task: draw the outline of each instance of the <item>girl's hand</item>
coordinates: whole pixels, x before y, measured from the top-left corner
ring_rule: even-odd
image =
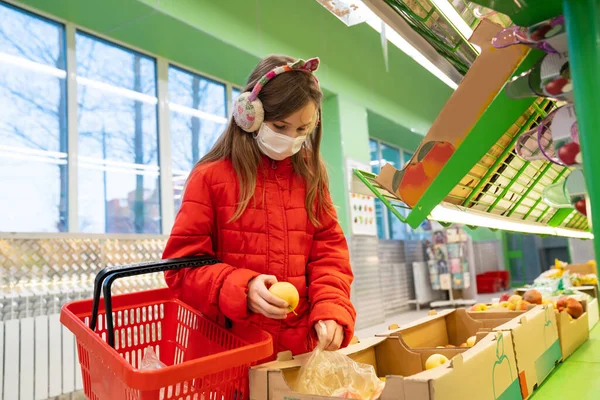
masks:
[[[324,350],[329,351],[335,351],[339,349],[343,341],[344,337],[344,331],[343,327],[333,320],[327,320],[322,322],[326,325],[327,331],[326,336],[322,338],[324,346]]]
[[[269,275],[260,275],[250,281],[248,287],[248,307],[252,312],[263,315],[272,319],[286,319],[288,314],[288,304],[283,300],[270,293],[267,287],[267,284],[271,285],[277,282],[277,278]]]

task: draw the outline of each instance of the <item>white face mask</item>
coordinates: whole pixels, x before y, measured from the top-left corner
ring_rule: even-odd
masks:
[[[307,139],[307,135],[299,136],[294,138],[275,132],[264,123],[263,123],[255,136],[258,146],[262,153],[274,160],[279,161],[283,160],[297,153],[301,148],[303,144]]]

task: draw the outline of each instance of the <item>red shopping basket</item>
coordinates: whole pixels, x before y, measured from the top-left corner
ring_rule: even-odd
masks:
[[[244,328],[239,326],[224,327],[209,320],[189,306],[175,298],[168,288],[152,290],[111,297],[110,290],[114,280],[122,277],[182,268],[199,267],[214,264],[217,260],[204,258],[165,260],[159,262],[107,268],[100,272],[96,278],[94,289],[94,299],[73,302],[65,305],[61,312],[61,322],[76,336],[85,394],[91,400],[248,400],[248,371],[250,366],[272,355],[272,340],[269,334],[261,330]],[[145,349],[150,346],[167,366],[156,370],[139,370]],[[105,298],[100,299],[101,288]]]

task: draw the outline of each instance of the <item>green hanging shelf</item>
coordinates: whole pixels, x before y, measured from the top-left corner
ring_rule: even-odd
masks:
[[[492,102],[415,206],[409,213],[401,213],[399,209],[408,208],[393,195],[376,183],[374,174],[356,170],[352,189],[356,192],[375,196],[400,220],[416,228],[427,218],[443,220],[445,210],[465,218],[455,218],[471,226],[488,226],[473,223],[476,216],[502,222],[513,231],[581,237],[590,237],[588,219],[573,209],[556,209],[546,205],[541,199],[544,188],[565,178],[571,170],[545,160],[525,161],[514,152],[515,143],[521,134],[537,126],[546,115],[557,106],[554,102],[542,99],[509,99],[502,89]],[[431,0],[383,0],[461,72],[466,72],[477,55],[472,46]],[[527,26],[558,15],[563,11],[561,1],[549,0],[543,4],[529,0],[477,0],[473,2],[502,12],[519,25]],[[472,28],[477,24],[472,3],[462,0],[463,7],[458,7],[455,1],[454,6]],[[544,53],[537,51],[531,51],[515,72],[514,76],[530,69]],[[508,26],[507,17],[498,15],[496,21]]]

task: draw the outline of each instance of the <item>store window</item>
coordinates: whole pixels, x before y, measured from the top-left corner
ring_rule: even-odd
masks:
[[[154,59],[78,31],[76,35],[78,114],[78,189],[79,231],[89,233],[160,233],[161,227],[158,152],[156,78],[156,63]]]
[[[226,127],[232,103],[241,93],[240,89],[169,64],[167,60],[151,57],[77,29],[72,40],[62,24],[49,20],[0,1],[0,188],[1,232],[61,232],[147,234],[167,233],[171,228],[172,207],[178,212],[184,183],[195,164],[211,149]],[[159,155],[166,142],[160,142],[159,137],[170,138],[171,158],[165,161],[171,166],[174,200],[161,203]],[[170,126],[158,125],[158,101],[169,105]],[[158,71],[164,65],[167,69],[167,93],[158,93]],[[68,102],[67,76],[72,77],[78,101]],[[76,134],[77,140],[68,142],[69,132]],[[67,126],[73,120],[75,126]]]
[[[419,239],[423,238],[424,230],[421,228],[414,230],[408,225],[399,220],[391,211],[384,206],[380,200],[375,200],[378,237],[382,239],[400,240]],[[371,159],[371,171],[377,175],[383,165],[390,164],[396,168],[400,169],[412,158],[412,153],[408,152],[375,139],[370,139],[369,143]],[[400,214],[407,215],[408,211],[399,207]]]
[[[171,147],[175,212],[179,210],[185,181],[193,167],[213,146],[224,130],[227,124],[226,111],[227,98],[225,85],[184,70],[171,66],[169,66],[169,106],[171,113]]]
[[[233,102],[238,98],[241,93],[241,90],[237,89],[238,88],[233,88],[232,91],[232,102]]]
[[[0,231],[51,232],[67,231],[67,186],[68,182],[67,159],[67,111],[65,26],[19,10],[0,2],[0,192]]]

